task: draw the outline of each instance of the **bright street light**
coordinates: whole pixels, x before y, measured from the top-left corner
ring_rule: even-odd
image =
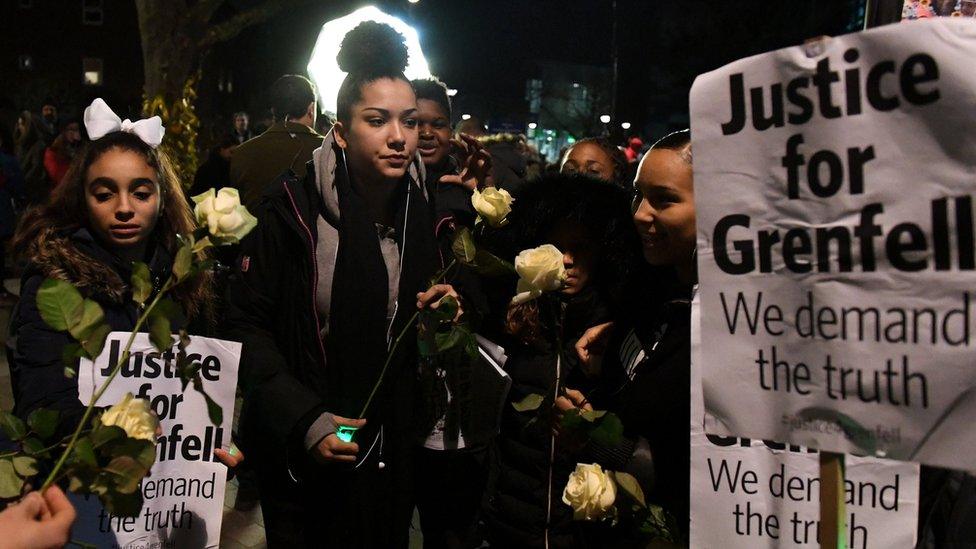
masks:
[[[471,117],[471,115],[466,113],[461,115],[461,119],[464,120],[469,120]]]
[[[606,114],[599,116],[600,123],[607,124],[611,121],[611,119],[610,115]]]
[[[528,124],[528,128],[533,130],[537,128],[538,127],[537,123],[533,122],[531,122]]]
[[[621,125],[622,129],[627,130],[631,128],[631,123],[629,122],[622,122]]]
[[[405,37],[409,60],[404,75],[409,79],[423,79],[431,76],[428,64],[422,52],[417,31],[401,20],[383,12],[372,5],[357,10],[345,16],[326,22],[322,27],[308,63],[307,70],[318,91],[321,110],[335,113],[338,88],[347,74],[339,69],[336,57],[343,39],[348,32],[364,21],[375,21],[387,24]]]

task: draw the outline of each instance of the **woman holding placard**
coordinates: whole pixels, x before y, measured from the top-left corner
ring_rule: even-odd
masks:
[[[92,141],[76,156],[61,185],[57,187],[47,203],[29,212],[22,221],[13,243],[14,251],[27,257],[28,264],[21,282],[21,298],[12,315],[8,345],[16,414],[26,418],[33,410],[43,407],[61,412],[58,434],[69,434],[83,415],[85,407],[79,400],[77,378],[66,376],[62,352],[74,339],[65,331],[57,331],[46,324],[37,308],[37,293],[46,277],[66,281],[80,290],[83,295],[100,303],[112,331],[132,331],[139,315],[138,305],[132,298],[131,279],[134,261],[148,264],[151,280],[156,287],[168,278],[178,244],[177,235],[192,233],[197,226],[180,184],[164,152],[158,150],[164,131],[158,118],[123,123],[100,98],[85,110],[85,124]],[[202,273],[169,292],[191,320],[206,321],[212,294],[210,273]]]

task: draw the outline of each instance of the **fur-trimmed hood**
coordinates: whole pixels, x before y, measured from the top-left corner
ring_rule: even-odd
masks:
[[[88,230],[83,228],[71,232],[50,228],[41,232],[28,249],[29,264],[23,278],[40,274],[46,277],[71,283],[85,296],[103,298],[112,303],[121,304],[128,302],[131,290],[128,281],[132,267],[99,244]],[[168,266],[166,259],[160,256],[169,255],[158,246],[150,265],[150,271],[156,274],[159,266]]]

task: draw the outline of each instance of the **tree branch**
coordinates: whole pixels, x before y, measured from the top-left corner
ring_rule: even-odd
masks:
[[[292,8],[309,0],[266,0],[263,4],[250,8],[239,13],[222,22],[209,27],[199,42],[199,47],[206,48],[218,43],[232,39],[248,27],[263,22],[285,8]],[[201,0],[207,2],[213,0]]]

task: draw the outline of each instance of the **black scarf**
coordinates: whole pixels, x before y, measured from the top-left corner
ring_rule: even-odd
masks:
[[[359,186],[352,183],[340,152],[335,172],[340,216],[338,225],[339,241],[332,288],[327,353],[327,371],[330,411],[349,418],[357,417],[379,377],[390,346],[416,310],[416,293],[426,290],[437,267],[437,250],[433,232],[432,208],[423,195],[422,189],[413,183],[409,173],[398,182],[395,238],[401,251],[398,303],[392,327],[388,327],[388,275],[381,251],[376,227]],[[410,386],[415,373],[408,358],[415,355],[415,334],[409,330],[387,372],[383,383],[366,414],[370,421],[367,430],[377,429],[387,416],[386,412],[393,403],[394,388],[401,389]],[[397,404],[406,399],[395,398]]]

